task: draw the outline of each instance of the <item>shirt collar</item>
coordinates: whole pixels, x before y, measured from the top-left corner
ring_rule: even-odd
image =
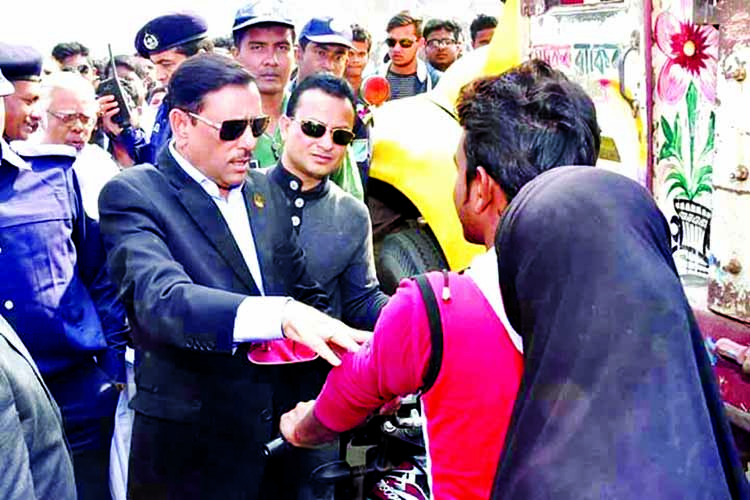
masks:
[[[523,342],[521,337],[511,325],[504,308],[502,297],[499,286],[499,275],[497,257],[493,246],[488,252],[481,254],[474,258],[470,266],[465,272],[475,283],[493,308],[496,314],[505,328],[512,342],[519,352],[523,353]]]
[[[179,153],[174,145],[174,141],[170,141],[169,146],[169,150],[178,165],[184,170],[186,174],[196,182],[213,198],[222,198],[217,184],[206,176]],[[232,196],[235,191],[240,191],[241,185],[230,190],[229,194]]]
[[[301,198],[306,201],[316,200],[323,197],[329,192],[330,188],[328,177],[325,177],[320,183],[310,190],[306,191],[301,190],[303,183],[301,179],[290,172],[279,162],[269,173],[271,179],[281,187],[285,195],[288,199],[293,200],[297,198]]]
[[[2,151],[2,160],[7,162],[20,170],[32,170],[31,165],[17,154],[15,151],[13,151],[6,141],[0,137],[0,147]]]

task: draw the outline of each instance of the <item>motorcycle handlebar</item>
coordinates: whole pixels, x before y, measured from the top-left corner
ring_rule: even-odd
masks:
[[[265,457],[269,458],[278,456],[291,446],[283,437],[278,437],[264,444],[262,448],[262,452]]]

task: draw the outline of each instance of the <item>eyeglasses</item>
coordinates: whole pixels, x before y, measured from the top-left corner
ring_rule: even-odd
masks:
[[[301,131],[307,136],[313,138],[322,138],[328,129],[326,125],[316,121],[307,119],[308,120],[294,120],[299,123]],[[331,128],[333,143],[340,146],[348,146],[354,139],[355,135],[351,130],[343,128]]]
[[[83,65],[73,66],[67,66],[62,68],[62,71],[67,72],[71,72],[78,73],[82,75],[86,75],[91,71],[91,67],[90,66],[86,64],[81,64]]]
[[[74,124],[76,120],[80,121],[83,126],[88,126],[94,122],[95,118],[86,114],[72,111],[54,111],[48,110],[47,112],[52,116],[63,122],[64,124],[69,125]]]
[[[450,38],[445,38],[443,39],[435,39],[427,40],[426,45],[431,48],[445,47],[449,47],[459,43],[455,40]]]
[[[268,116],[263,115],[247,119],[226,120],[220,123],[216,123],[209,120],[204,117],[190,111],[184,110],[189,116],[219,131],[219,138],[223,141],[232,141],[242,137],[249,124],[252,135],[256,138],[261,136],[268,126],[270,119]]]
[[[410,48],[416,43],[416,39],[406,38],[398,39],[391,38],[387,38],[385,42],[389,48],[394,48],[397,43],[403,48]]]

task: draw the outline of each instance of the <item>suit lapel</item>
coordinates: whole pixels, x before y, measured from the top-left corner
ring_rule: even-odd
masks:
[[[178,198],[188,214],[200,228],[205,236],[212,244],[249,291],[250,295],[260,295],[259,290],[251,275],[240,250],[224,218],[215,203],[202,187],[185,173],[165,147],[159,157],[158,166],[178,190]]]
[[[272,285],[269,281],[270,275],[269,270],[273,268],[272,264],[273,254],[273,244],[271,238],[272,231],[268,226],[269,223],[268,206],[270,204],[269,193],[249,175],[242,189],[246,207],[251,226],[252,233],[261,272],[264,282],[264,287],[267,293],[271,290]]]

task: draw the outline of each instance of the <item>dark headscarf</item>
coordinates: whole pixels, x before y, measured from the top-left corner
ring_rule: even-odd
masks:
[[[524,339],[525,371],[495,481],[493,499],[700,499],[748,498],[748,488],[729,429],[704,344],[681,285],[669,249],[667,223],[647,191],[625,177],[590,167],[563,167],[546,172],[527,185],[512,202],[499,229],[496,245],[499,256],[500,286],[510,322]]]

